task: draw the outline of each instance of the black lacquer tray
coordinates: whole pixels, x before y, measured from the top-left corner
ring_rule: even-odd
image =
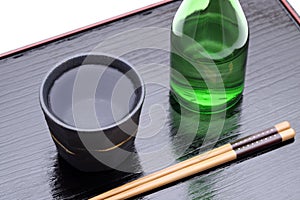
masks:
[[[135,66],[145,80],[147,89],[146,99],[141,116],[141,127],[135,145],[138,155],[132,165],[134,173],[126,173],[114,171],[104,173],[88,174],[76,171],[59,157],[50,136],[38,103],[38,92],[41,82],[47,71],[60,61],[75,54],[91,51],[110,36],[134,29],[149,27],[168,30],[180,1],[176,1],[143,11],[43,45],[0,59],[0,199],[86,199],[100,193],[151,172],[194,155],[212,144],[205,143],[202,147],[203,135],[208,126],[207,117],[201,117],[198,132],[189,148],[182,140],[176,140],[178,127],[178,114],[170,104],[168,84],[169,78],[169,57],[167,51],[153,48],[142,48],[123,54],[122,57]],[[215,147],[271,126],[283,120],[289,120],[296,131],[300,131],[300,31],[282,8],[279,1],[261,0],[241,0],[250,28],[250,44],[246,83],[243,99],[226,117],[224,127]],[[218,200],[233,199],[295,200],[300,198],[300,145],[297,137],[295,142],[249,159],[219,167],[176,183],[139,198],[147,200],[184,199],[214,199]],[[182,122],[183,134],[189,134],[190,126],[197,122],[197,117],[193,116]],[[168,35],[152,34],[153,45],[168,41]],[[121,41],[105,47],[113,51],[125,46],[128,41]],[[211,123],[215,126],[219,123],[217,119]],[[154,154],[163,148],[163,153]],[[136,40],[141,40],[142,36]]]

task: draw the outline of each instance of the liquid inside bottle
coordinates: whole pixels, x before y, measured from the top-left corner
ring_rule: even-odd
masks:
[[[205,0],[201,1],[186,0],[182,4],[177,12],[172,24],[171,39],[171,88],[179,103],[191,110],[206,113],[218,112],[233,106],[240,98],[243,92],[248,48],[248,28],[246,19],[238,1],[236,0]]]

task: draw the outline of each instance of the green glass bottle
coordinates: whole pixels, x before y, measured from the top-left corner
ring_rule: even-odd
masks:
[[[249,38],[248,24],[244,13],[238,0],[184,0],[178,10],[173,20],[171,34],[171,79],[170,83],[173,94],[180,104],[191,110],[203,113],[213,113],[222,111],[231,107],[241,98],[244,86],[245,73]]]

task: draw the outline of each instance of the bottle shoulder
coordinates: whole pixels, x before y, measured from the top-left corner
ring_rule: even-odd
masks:
[[[242,8],[238,0],[201,0],[203,1],[195,0],[184,0],[177,11],[173,19],[171,29],[173,33],[178,35],[185,34],[189,37],[191,35],[184,30],[191,29],[191,24],[193,24],[194,32],[198,29],[211,29],[213,32],[214,25],[218,23],[226,29],[228,25],[232,30],[236,31],[246,38],[247,38],[249,33],[247,20]],[[234,26],[230,26],[230,24],[234,24]]]
[[[191,14],[186,16],[182,14],[176,14],[171,27],[171,36],[172,44],[178,47],[176,48],[192,48],[196,49],[204,54],[208,54],[208,56],[214,59],[221,59],[231,55],[232,54],[245,46],[248,46],[249,34],[248,24],[245,16],[241,8],[235,5],[228,8],[228,5],[226,12],[215,12],[220,10],[197,11]],[[179,8],[178,12],[183,12]]]

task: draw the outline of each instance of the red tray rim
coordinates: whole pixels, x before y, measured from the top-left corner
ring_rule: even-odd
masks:
[[[300,18],[296,11],[294,9],[289,3],[287,0],[280,0],[282,3],[287,9],[292,16],[299,25],[300,23]]]

